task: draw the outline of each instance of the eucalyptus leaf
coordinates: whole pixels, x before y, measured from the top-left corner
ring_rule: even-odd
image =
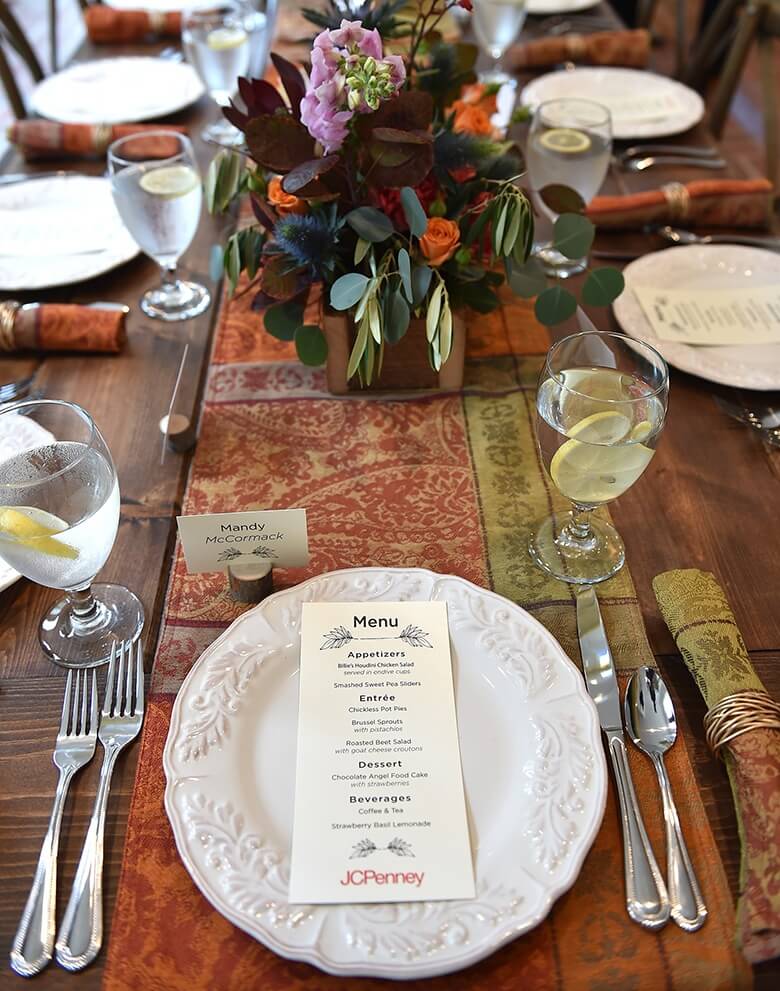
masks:
[[[556,214],[573,213],[582,214],[585,210],[585,202],[577,191],[567,186],[559,184],[551,184],[542,188],[538,194],[540,198],[550,210]]]
[[[407,332],[410,321],[410,312],[409,307],[399,288],[390,291],[387,295],[385,306],[384,339],[391,344],[397,343]]]
[[[358,325],[356,339],[349,359],[347,371],[347,379],[351,378],[357,370],[364,353],[369,335],[367,318],[364,318]]]
[[[415,307],[419,306],[427,294],[432,276],[432,270],[428,265],[421,264],[415,266],[412,270],[411,278],[413,294],[412,302]]]
[[[436,335],[438,328],[440,316],[444,284],[441,279],[434,290],[429,301],[426,317],[426,336],[428,341],[432,342]]]
[[[276,304],[267,308],[264,313],[264,326],[266,331],[277,339],[284,341],[294,340],[296,332],[303,326],[304,305],[300,302],[291,300],[286,302]]]
[[[362,319],[368,304],[374,293],[377,285],[377,278],[372,278],[368,283],[355,311],[354,318],[356,324]]]
[[[379,243],[384,241],[396,232],[392,223],[386,215],[377,209],[367,206],[363,206],[350,211],[345,218],[348,225],[362,238],[373,243]]]
[[[326,361],[328,352],[327,341],[321,329],[314,325],[303,325],[296,330],[294,338],[297,354],[303,364],[311,366],[320,366]]]
[[[352,272],[342,276],[333,283],[330,294],[331,305],[337,310],[345,310],[357,303],[360,299],[369,281],[368,277],[362,274]]]
[[[410,304],[414,301],[412,281],[410,256],[405,248],[401,248],[398,253],[398,267],[405,295]]]
[[[354,262],[356,265],[360,263],[366,255],[371,246],[371,242],[361,237],[359,237],[355,247],[354,258]]]
[[[625,286],[624,278],[621,272],[616,269],[608,267],[604,267],[590,271],[583,286],[581,294],[582,300],[585,304],[595,306],[608,306],[621,294]]]
[[[209,270],[210,278],[216,282],[222,277],[224,270],[224,250],[220,244],[213,244],[210,250],[209,261]]]
[[[426,231],[428,221],[424,210],[414,189],[408,186],[401,188],[400,196],[401,204],[412,235],[418,238],[422,237]]]
[[[548,288],[537,297],[534,310],[536,318],[545,326],[553,326],[570,318],[577,311],[577,300],[572,294],[556,285]]]
[[[569,213],[561,215],[556,219],[553,230],[553,246],[567,258],[575,260],[583,258],[589,253],[595,234],[595,228],[591,221],[582,215]]]
[[[509,285],[514,293],[522,298],[529,299],[542,293],[547,288],[547,278],[541,263],[538,259],[532,257],[522,266],[512,265],[508,279]]]

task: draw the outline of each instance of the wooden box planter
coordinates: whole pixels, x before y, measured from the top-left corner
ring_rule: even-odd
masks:
[[[405,335],[397,344],[385,346],[384,359],[380,376],[368,388],[361,388],[357,375],[351,381],[347,380],[348,361],[354,340],[354,325],[350,315],[334,311],[326,311],[322,327],[329,347],[326,368],[327,385],[330,392],[337,395],[353,392],[399,391],[403,390],[456,391],[462,387],[464,370],[466,323],[460,314],[453,312],[453,343],[449,358],[438,373],[430,366],[424,320],[413,318]]]

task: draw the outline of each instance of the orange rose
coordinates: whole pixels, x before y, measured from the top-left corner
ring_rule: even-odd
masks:
[[[488,87],[483,83],[473,83],[463,87],[461,94],[461,101],[465,103],[480,106],[490,117],[497,112],[497,91],[495,88],[492,92],[488,92]]]
[[[479,135],[491,136],[493,131],[490,119],[490,115],[478,105],[460,100],[456,100],[451,108],[455,115],[453,123],[454,132],[464,132]]]
[[[267,194],[268,201],[275,207],[278,214],[282,216],[293,213],[296,214],[303,214],[307,212],[307,205],[305,201],[291,194],[286,193],[281,186],[281,177],[275,177],[270,180],[268,187]]]
[[[430,266],[437,267],[447,261],[455,252],[460,242],[460,231],[456,222],[442,218],[429,218],[426,231],[419,242],[420,249]]]

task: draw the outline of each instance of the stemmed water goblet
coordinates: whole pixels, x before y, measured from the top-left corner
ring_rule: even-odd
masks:
[[[146,316],[167,321],[178,321],[193,317],[204,311],[210,303],[210,295],[206,287],[196,282],[177,279],[176,272],[178,260],[190,245],[199,225],[202,201],[201,177],[189,138],[176,131],[161,130],[120,138],[109,147],[107,159],[113,198],[123,222],[141,249],[161,266],[163,277],[162,286],[146,291],[139,304]]]
[[[652,460],[665,420],[668,398],[668,369],[661,355],[649,345],[618,334],[589,331],[567,337],[550,347],[540,376],[536,405],[536,438],[541,460],[555,488],[574,505],[571,511],[557,511],[543,521],[534,532],[529,547],[531,557],[542,570],[568,583],[588,584],[606,580],[621,568],[626,558],[622,541],[613,525],[592,512],[620,496],[637,481]]]
[[[489,54],[493,62],[492,68],[479,74],[480,82],[515,86],[517,81],[501,68],[501,61],[507,49],[516,39],[523,27],[526,17],[526,0],[479,0],[474,5],[472,16],[473,27],[480,47]]]
[[[0,409],[0,420],[22,415],[36,422],[41,429],[41,445],[0,460],[0,557],[29,580],[66,592],[66,597],[58,602],[44,615],[39,631],[40,644],[52,660],[67,667],[90,668],[108,661],[113,643],[134,640],[143,628],[144,610],[137,596],[120,584],[91,584],[111,553],[118,526],[120,503],[117,475],[107,445],[90,415],[75,403],[52,399],[23,401]]]

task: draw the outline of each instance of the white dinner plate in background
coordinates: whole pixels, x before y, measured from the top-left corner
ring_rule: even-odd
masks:
[[[0,464],[8,458],[24,451],[50,443],[55,440],[54,436],[40,425],[29,417],[13,414],[0,415]],[[0,558],[0,591],[5,590],[16,582],[21,576]]]
[[[198,5],[192,0],[102,0],[106,5],[119,10],[136,10],[141,9],[150,11],[173,12],[178,12],[190,7]]]
[[[527,0],[526,5],[527,12],[532,15],[545,16],[583,11],[598,5],[602,0]]]
[[[193,67],[185,63],[159,58],[142,56],[106,58],[75,64],[42,80],[34,89],[31,98],[31,106],[40,115],[55,121],[94,124],[113,124],[145,121],[180,111],[199,99],[206,91]]]
[[[0,290],[31,290],[65,285],[91,278],[122,264],[138,254],[139,248],[123,224],[114,204],[108,178],[72,174],[29,180],[0,186]]]
[[[780,284],[780,254],[753,247],[734,245],[691,245],[673,247],[648,254],[630,263],[623,271],[626,288],[613,304],[616,319],[625,333],[655,346],[668,363],[681,370],[721,384],[745,389],[780,390],[780,345],[701,346],[657,339],[632,289],[636,286],[669,289],[724,290],[731,287],[738,289]]]
[[[594,101],[608,108],[612,115],[613,137],[617,139],[633,139],[668,136],[687,131],[701,120],[704,114],[704,102],[699,94],[675,80],[643,70],[608,67],[583,67],[547,73],[530,82],[521,93],[519,104],[529,106],[533,111],[542,102],[563,97],[580,98]]]
[[[549,632],[518,605],[462,579],[419,569],[360,568],[327,573],[273,595],[235,621],[194,663],[176,698],[164,753],[165,805],[179,852],[195,883],[217,911],[281,956],[309,962],[333,974],[409,979],[445,974],[470,965],[540,923],[556,899],[573,884],[601,823],[606,795],[606,769],[596,712],[581,674]],[[447,602],[460,747],[475,871],[476,899],[429,902],[300,906],[287,903],[295,774],[301,606],[303,602],[428,601]]]

